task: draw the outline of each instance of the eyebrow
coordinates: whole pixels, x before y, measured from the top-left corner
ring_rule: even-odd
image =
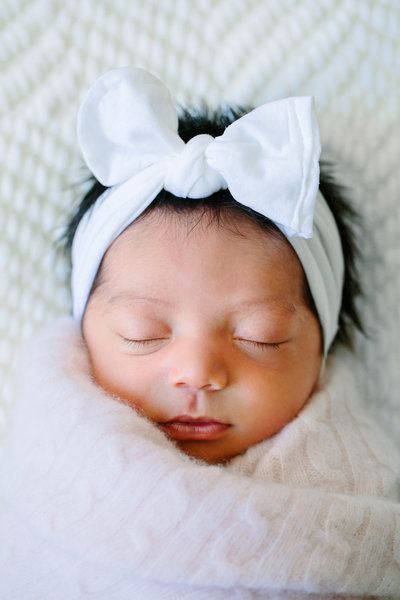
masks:
[[[296,309],[294,304],[286,300],[280,296],[268,296],[260,298],[244,300],[238,303],[233,306],[233,312],[238,312],[244,308],[255,308],[260,307],[271,306],[276,308],[292,314],[296,312]]]
[[[280,296],[274,296],[270,296],[252,299],[246,299],[234,304],[231,308],[232,313],[240,312],[244,308],[255,308],[259,307],[272,306],[278,309],[292,314],[296,312],[295,305]],[[138,302],[148,303],[165,306],[172,306],[173,303],[163,298],[139,294],[133,292],[125,291],[109,298],[107,304],[112,305],[121,302],[128,304],[132,304]]]
[[[162,305],[170,306],[172,303],[162,298],[144,295],[138,295],[134,293],[126,291],[128,292],[122,292],[110,298],[107,303],[108,305],[112,305],[121,301],[127,304],[138,302],[145,302],[157,304]]]

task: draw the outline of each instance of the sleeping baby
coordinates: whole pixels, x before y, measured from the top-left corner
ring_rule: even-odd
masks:
[[[350,346],[354,329],[363,330],[356,303],[360,289],[356,271],[355,213],[325,167],[319,175],[320,139],[312,98],[298,97],[267,103],[251,111],[178,112],[165,85],[142,69],[123,68],[106,73],[89,89],[78,114],[78,137],[84,158],[94,178],[67,229],[67,244],[72,253],[73,316],[62,319],[26,345],[17,364],[19,391],[1,458],[0,511],[0,596],[21,600],[130,599],[268,599],[400,597],[400,556],[399,451],[366,413],[340,347]]]

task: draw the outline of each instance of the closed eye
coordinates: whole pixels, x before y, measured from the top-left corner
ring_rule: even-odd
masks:
[[[124,344],[129,348],[140,350],[141,349],[151,349],[156,347],[160,344],[169,339],[170,338],[157,338],[137,339],[133,339],[122,337]]]
[[[252,340],[241,338],[234,338],[239,342],[248,345],[259,350],[264,351],[271,349],[278,350],[284,342],[263,342]]]

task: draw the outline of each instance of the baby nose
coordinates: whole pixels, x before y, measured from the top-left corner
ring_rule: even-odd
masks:
[[[187,345],[181,345],[178,352],[175,354],[173,363],[168,374],[168,380],[171,385],[177,387],[185,387],[200,390],[214,391],[223,389],[228,385],[228,371],[227,366],[220,356],[213,352],[203,345],[198,346],[194,345],[190,347]]]

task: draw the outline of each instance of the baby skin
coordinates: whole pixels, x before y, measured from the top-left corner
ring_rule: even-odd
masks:
[[[126,229],[108,249],[86,308],[82,326],[83,334],[89,353],[94,377],[100,386],[140,412],[166,433],[186,454],[211,464],[226,461],[274,434],[295,417],[310,397],[318,380],[322,358],[320,326],[307,300],[304,272],[298,258],[288,242],[262,230],[258,225],[238,216],[227,226],[199,213],[176,214],[155,208]]]

